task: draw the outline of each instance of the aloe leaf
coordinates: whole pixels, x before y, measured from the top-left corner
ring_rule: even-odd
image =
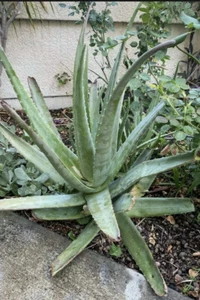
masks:
[[[32,98],[39,111],[40,114],[43,118],[46,123],[52,130],[59,139],[61,139],[60,135],[54,123],[48,108],[45,102],[41,91],[35,79],[31,77],[28,77],[29,88],[31,92]]]
[[[53,221],[58,220],[76,220],[81,218],[85,218],[86,216],[83,211],[83,207],[81,206],[75,206],[77,207],[59,208],[52,208],[36,209],[32,210],[32,213],[33,217],[39,220],[49,220]]]
[[[160,102],[136,127],[130,134],[124,143],[120,147],[112,161],[112,170],[111,177],[109,178],[113,178],[118,172],[121,168],[125,162],[129,154],[135,150],[139,142],[149,128],[149,127],[160,111],[164,106],[164,102]]]
[[[52,208],[67,207],[84,205],[85,204],[85,200],[80,192],[76,194],[53,195],[31,196],[15,198],[4,199],[0,201],[0,210],[24,210],[35,209],[48,208]]]
[[[89,111],[88,115],[89,115],[90,128],[93,139],[94,142],[96,136],[98,124],[99,124],[99,120],[100,102],[102,94],[104,89],[101,89],[101,90],[98,96],[98,93],[97,82],[95,82],[91,84],[90,94],[89,99],[89,103],[88,107]]]
[[[125,136],[126,137],[127,137],[126,130],[126,124],[128,120],[129,115],[130,101],[130,97],[127,102],[128,103],[126,108],[124,109],[123,116],[121,116],[121,121],[119,125],[118,135],[117,140],[117,148],[118,150],[123,142],[122,140],[123,134],[124,132]]]
[[[120,236],[118,225],[115,216],[109,191],[106,189],[102,191],[94,194],[89,195],[85,195],[85,200],[86,198],[88,208],[92,216],[99,227],[103,232],[111,238],[115,240],[119,240]]]
[[[141,179],[145,177],[158,174],[162,172],[165,172],[176,167],[190,163],[194,160],[194,151],[190,151],[190,152],[184,154],[180,154],[173,156],[150,160],[139,164],[133,168],[128,171],[128,172],[118,179],[111,183],[109,187],[111,195],[112,198],[122,193],[132,186]]]
[[[109,78],[109,80],[105,96],[104,103],[103,112],[101,116],[100,127],[99,125],[95,146],[96,151],[94,161],[94,179],[93,184],[94,186],[101,185],[105,180],[108,174],[110,167],[110,163],[113,156],[117,148],[117,139],[119,128],[119,121],[123,99],[123,92],[119,95],[119,99],[118,103],[115,103],[115,109],[109,109],[110,103],[110,98],[112,94],[115,87],[117,76],[118,71],[123,51],[125,46],[126,40],[124,40],[121,45]],[[142,4],[143,3],[139,3],[136,8],[127,26],[125,34],[130,30],[134,22],[136,16]],[[109,113],[106,112],[109,110]]]
[[[52,264],[51,266],[51,270],[52,276],[54,276],[67,265],[80,253],[82,252],[93,239],[97,234],[99,232],[99,228],[98,227],[93,220],[84,228],[84,229],[78,237],[60,254]]]
[[[145,61],[153,55],[158,51],[172,47],[174,47],[178,44],[184,41],[188,33],[186,33],[171,39],[173,40],[166,41],[162,43],[157,45],[151,49],[147,51],[136,60],[123,76],[119,82],[118,83],[111,97],[110,102],[114,102],[113,104],[118,101],[124,90],[129,81]]]
[[[178,214],[190,212],[194,212],[194,206],[189,198],[138,198],[134,199],[130,193],[126,193],[121,196],[115,201],[113,205],[115,214],[125,212],[128,216],[133,217],[153,217],[165,215]],[[87,206],[78,206],[65,208],[65,207],[45,209],[36,209],[32,211],[33,215],[38,219],[43,220],[69,220],[83,218],[87,216],[89,217],[91,213],[87,210]]]
[[[94,178],[94,187],[98,184],[102,184],[107,177],[110,171],[110,163],[113,157],[113,150],[112,143],[115,139],[113,136],[114,133],[117,140],[116,132],[119,131],[115,129],[116,123],[116,117],[119,106],[120,99],[129,81],[147,59],[153,55],[158,51],[164,49],[175,46],[185,38],[187,34],[186,35],[182,35],[169,41],[161,43],[148,51],[138,58],[135,63],[131,66],[118,83],[113,92],[109,101],[109,105],[106,105],[106,109],[103,115],[102,119],[100,123],[98,132],[95,146],[96,152],[94,163],[94,171],[95,169]]]
[[[139,180],[140,181],[136,183],[132,188],[130,192],[133,197],[136,198],[141,197],[148,191],[155,179],[156,179],[157,175],[152,175],[145,177]]]
[[[134,161],[132,165],[131,164],[131,168],[132,168],[141,163],[150,159],[153,153],[153,149],[147,148],[143,150]]]
[[[76,155],[66,146],[65,146],[61,140],[57,138],[57,137],[52,130],[46,123],[42,116],[40,115],[39,111],[34,103],[24,88],[7,58],[2,48],[0,46],[0,59],[2,63],[18,98],[31,123],[31,125],[38,134],[46,143],[59,157],[63,161],[67,167],[75,165],[78,168],[78,159]]]
[[[121,61],[122,55],[126,42],[126,40],[125,39],[122,43],[118,52],[118,54],[115,60],[114,67],[113,65],[112,71],[110,75],[108,85],[105,96],[105,101],[106,103],[109,102],[110,97],[112,93],[116,83],[117,75],[119,67]],[[129,30],[131,30],[137,14],[139,10],[143,3],[141,2],[140,2],[135,9],[129,21],[124,35],[126,35]]]
[[[89,193],[94,191],[90,188],[83,184],[79,178],[81,178],[81,175],[77,176],[78,171],[75,166],[71,166],[68,168],[64,165],[60,159],[52,149],[46,145],[43,141],[21,118],[11,107],[4,102],[2,100],[2,105],[6,111],[10,112],[9,113],[16,121],[29,135],[34,142],[40,149],[45,155],[49,161],[58,173],[62,176],[65,181],[69,182],[70,185],[76,189],[82,192]]]
[[[115,214],[122,213],[122,212],[126,212],[130,211],[133,206],[135,203],[135,198],[134,200],[130,193],[126,193],[124,194],[119,197],[114,201],[113,206]]]
[[[182,214],[192,212],[196,211],[195,210],[193,203],[192,203],[190,198],[140,198],[136,199],[135,203],[130,210],[126,211],[126,215],[132,218],[133,217],[152,217],[168,215],[177,214]]]
[[[116,200],[113,205],[115,213],[125,212],[127,216],[133,218],[137,218],[154,217],[168,215],[178,214],[182,214],[192,212],[195,210],[194,206],[190,198],[156,198],[148,197],[136,198],[134,199],[130,193],[125,193]]]
[[[80,164],[80,168],[83,175],[88,181],[92,181],[93,175],[93,163],[94,149],[94,145],[92,137],[90,130],[89,122],[87,113],[88,105],[86,107],[86,103],[88,100],[88,85],[87,81],[88,75],[88,53],[86,47],[84,46],[80,60],[78,66],[74,67],[77,68],[77,75],[76,72],[74,76],[73,93],[73,118],[75,133],[75,137],[76,147],[79,159]]]
[[[61,184],[65,184],[70,189],[71,189],[70,185],[64,180],[49,162],[48,160],[43,153],[38,150],[13,133],[4,126],[4,125],[0,124],[0,131],[4,136],[12,145],[14,147],[18,150],[20,154],[26,158],[29,161],[35,165],[37,169],[38,169],[42,172],[47,173],[51,179],[55,182]]]
[[[116,215],[120,229],[121,235],[123,242],[130,254],[133,258],[148,281],[155,292],[157,294],[160,296],[163,296],[167,294],[167,287],[159,270],[155,263],[152,255],[147,245],[134,224],[128,216],[127,217],[125,213],[121,213]]]

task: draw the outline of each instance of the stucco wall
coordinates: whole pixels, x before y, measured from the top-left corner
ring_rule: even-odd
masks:
[[[34,30],[27,19],[26,13],[23,10],[15,22],[15,30],[13,26],[10,27],[7,45],[7,55],[18,75],[25,86],[28,90],[27,79],[28,76],[35,77],[42,91],[48,105],[50,109],[71,106],[72,86],[72,80],[64,86],[59,87],[56,80],[55,75],[66,71],[71,77],[73,73],[73,66],[76,48],[81,26],[74,23],[75,17],[69,17],[68,5],[74,2],[61,2],[67,5],[65,8],[61,8],[58,2],[53,2],[54,11],[53,12],[46,1],[45,3],[48,7],[48,14],[40,10],[42,22],[36,18]],[[138,2],[118,2],[117,6],[111,7],[112,11],[112,16],[115,22],[115,32],[110,33],[110,36],[115,37],[124,33],[126,23],[129,19],[134,9]],[[0,92],[0,97],[7,100],[14,108],[20,108],[14,92],[5,74],[2,75],[2,84]],[[169,49],[168,52],[171,58],[167,66],[167,74],[173,74],[177,62],[181,59],[185,58],[182,53],[174,49]],[[172,37],[185,32],[184,26],[180,24],[173,24],[172,29]],[[98,65],[93,59],[92,50],[90,50],[90,58],[89,67],[97,73],[101,71]],[[111,60],[114,59],[117,49],[111,52]],[[104,2],[98,2],[99,9],[104,6]],[[121,66],[120,75],[126,70]],[[187,41],[180,46],[183,48],[187,45]],[[94,74],[90,73],[90,78],[94,79]],[[135,21],[139,23],[139,16]],[[129,49],[131,51],[134,53],[134,49]]]

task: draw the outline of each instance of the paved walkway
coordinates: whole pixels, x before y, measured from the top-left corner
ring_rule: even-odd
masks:
[[[91,250],[86,250],[54,278],[50,277],[49,266],[52,261],[70,242],[65,238],[23,218],[14,213],[0,212],[0,299],[3,300],[160,300],[183,300],[190,299],[170,289],[168,297],[157,297],[146,282],[143,276],[134,271],[116,263],[110,259],[104,257]]]

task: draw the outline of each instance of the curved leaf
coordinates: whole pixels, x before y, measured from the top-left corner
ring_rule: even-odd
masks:
[[[164,102],[160,102],[134,129],[130,134],[126,140],[119,149],[112,161],[112,169],[111,171],[112,173],[110,178],[113,178],[119,171],[130,153],[131,152],[135,150],[142,137],[146,132],[149,128],[149,127],[160,111],[164,106]]]
[[[32,98],[40,113],[47,125],[48,126],[49,126],[59,139],[61,139],[60,135],[54,123],[48,108],[46,104],[40,89],[36,81],[33,77],[28,77],[28,80],[29,88],[31,92]]]
[[[95,169],[94,178],[94,186],[102,184],[107,179],[110,172],[110,164],[112,160],[113,156],[113,149],[112,144],[115,139],[117,140],[117,136],[113,137],[113,134],[116,134],[116,123],[120,124],[116,120],[117,112],[119,108],[119,103],[122,95],[129,81],[145,61],[150,57],[160,50],[176,46],[176,44],[183,41],[186,35],[181,36],[177,37],[172,40],[162,43],[158,45],[146,52],[137,59],[135,63],[131,66],[118,83],[111,95],[109,102],[109,105],[106,105],[106,109],[104,113],[101,121],[99,127],[95,145],[96,151],[94,162],[94,171]]]
[[[85,200],[82,195],[82,194],[78,193],[77,194],[55,195],[30,196],[24,197],[14,198],[4,199],[0,201],[0,210],[28,210],[32,209],[49,208],[57,208],[77,206],[83,205],[85,204]]]
[[[139,164],[131,169],[125,174],[121,177],[111,183],[109,187],[111,195],[112,198],[120,194],[121,194],[142,178],[149,176],[158,174],[162,172],[165,172],[176,167],[189,163],[191,163],[194,159],[194,151],[190,151],[190,152],[183,154],[176,155],[171,157],[167,157],[156,159],[150,160]]]
[[[97,126],[98,128],[100,113],[99,115],[100,107],[100,101],[102,96],[103,90],[104,92],[104,87],[101,89],[99,95],[98,93],[97,82],[95,82],[91,84],[89,99],[88,107],[89,113],[88,112],[89,118],[90,128],[93,139],[94,142],[95,140],[95,139],[97,131]]]
[[[53,220],[51,221],[60,220],[74,220],[81,219],[86,217],[86,214],[83,213],[83,208],[84,207],[80,206],[63,208],[52,208],[36,209],[32,210],[32,216],[39,220]]]
[[[88,107],[88,81],[87,83],[88,75],[88,53],[86,47],[84,47],[82,53],[81,57],[75,68],[77,68],[77,72],[74,76],[73,93],[73,120],[74,124],[75,136],[76,147],[79,159],[81,172],[88,181],[92,181],[93,175],[93,166],[94,146],[93,141],[90,130],[88,117],[87,113]]]
[[[182,10],[180,17],[182,21],[185,25],[191,25],[191,27],[198,29],[200,29],[200,24],[199,20],[188,15],[186,15]]]
[[[169,215],[176,214],[182,214],[196,211],[193,204],[189,198],[137,198],[132,208],[132,209],[126,212],[126,215],[130,217],[152,217]]]
[[[152,255],[147,245],[134,224],[129,217],[124,214],[125,213],[121,213],[116,215],[120,229],[121,235],[123,242],[130,254],[133,258],[137,264],[147,280],[150,284],[153,289],[158,296],[163,296],[167,294],[167,287],[159,270],[155,263]]]
[[[51,266],[51,270],[52,276],[54,276],[67,265],[80,253],[81,253],[97,234],[99,230],[98,226],[96,225],[94,221],[91,221],[84,229],[78,237],[60,254],[52,264]]]
[[[139,198],[133,199],[130,193],[125,193],[114,202],[114,209],[115,213],[124,212],[126,213],[126,215],[132,218],[140,218],[153,217],[169,215],[178,214],[182,214],[192,212],[195,210],[194,206],[190,198],[144,198]]]

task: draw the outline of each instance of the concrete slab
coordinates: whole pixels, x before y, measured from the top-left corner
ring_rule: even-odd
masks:
[[[67,239],[36,224],[14,213],[6,212],[0,212],[0,299],[3,300],[101,300],[164,300],[183,300],[190,299],[170,289],[168,297],[160,297],[156,296],[142,275],[130,269],[116,263],[110,259],[104,257],[91,250],[86,250],[54,278],[50,277],[49,266],[52,261],[69,243]]]

